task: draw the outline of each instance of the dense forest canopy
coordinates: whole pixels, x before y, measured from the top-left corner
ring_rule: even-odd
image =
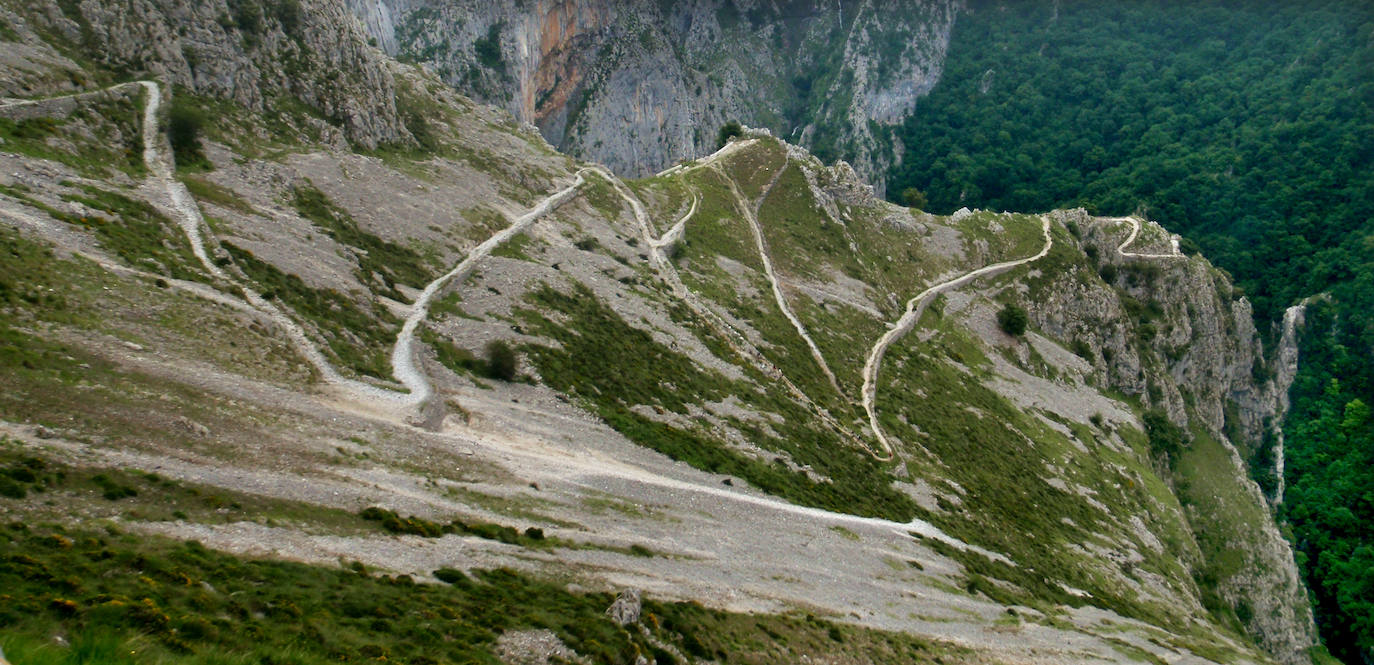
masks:
[[[1189,2],[1065,0],[1061,2],[973,2],[958,20],[941,82],[897,132],[903,160],[890,173],[887,192],[921,191],[933,212],[948,213],[961,207],[1032,211],[1079,205],[1101,214],[1147,213],[1232,273],[1254,305],[1260,329],[1271,335],[1285,308],[1308,296],[1328,294],[1314,305],[1302,344],[1302,362],[1287,423],[1288,487],[1284,509],[1315,601],[1320,628],[1330,651],[1347,662],[1374,662],[1374,419],[1368,415],[1374,400],[1374,4],[1358,0],[1271,3],[1251,0]]]

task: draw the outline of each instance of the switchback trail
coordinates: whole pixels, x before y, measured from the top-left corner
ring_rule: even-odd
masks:
[[[737,330],[716,313],[685,285],[675,267],[661,250],[666,243],[656,243],[648,214],[643,205],[616,176],[600,168],[593,168],[596,173],[609,181],[622,199],[631,207],[639,227],[641,239],[650,249],[651,263],[668,284],[673,293],[709,325],[721,334],[728,346],[765,376],[782,384],[791,396],[811,411],[837,434],[868,451],[867,446],[804,392],[770,361]],[[721,151],[692,168],[702,168],[722,154],[729,154]],[[686,224],[686,217],[674,227]]]
[[[875,435],[885,452],[885,460],[892,460],[895,453],[880,424],[875,406],[878,373],[881,362],[887,348],[913,328],[933,297],[943,292],[957,288],[981,277],[997,274],[1018,266],[1035,261],[1047,255],[1052,247],[1049,219],[1041,215],[1042,229],[1045,242],[1044,247],[1035,256],[986,266],[928,288],[908,301],[905,313],[878,341],[869,353],[863,371],[862,402]]]
[[[1165,254],[1150,254],[1127,252],[1126,248],[1135,241],[1141,229],[1141,222],[1139,218],[1132,216],[1121,218],[1108,218],[1107,221],[1130,223],[1132,227],[1131,233],[1117,248],[1118,253],[1123,257],[1136,258],[1156,259],[1185,258],[1179,248],[1179,241],[1177,235],[1170,235],[1171,253]]]
[[[511,225],[489,238],[470,251],[452,270],[428,284],[415,300],[398,336],[393,350],[391,362],[394,377],[408,388],[415,403],[421,403],[433,397],[433,388],[428,378],[416,365],[413,345],[415,332],[419,326],[426,319],[431,301],[444,286],[467,275],[479,261],[488,256],[490,252],[530,226],[533,222],[568,200],[585,182],[584,169],[577,172],[574,183],[543,200],[533,209],[513,221]]]
[[[574,183],[541,201],[536,207],[475,248],[452,270],[429,284],[416,299],[394,344],[392,355],[393,376],[409,391],[402,393],[341,376],[323,355],[298,324],[274,304],[224,271],[209,258],[203,228],[208,229],[194,199],[183,183],[175,178],[170,147],[158,132],[158,113],[161,103],[161,89],[154,81],[140,81],[148,94],[143,120],[144,160],[150,172],[149,180],[164,189],[195,256],[212,276],[241,288],[245,299],[256,309],[268,315],[288,336],[296,348],[319,372],[326,383],[360,398],[398,407],[414,407],[424,405],[434,394],[428,378],[415,364],[413,343],[415,332],[426,316],[431,300],[446,284],[470,271],[474,265],[494,249],[567,200],[585,182],[582,172],[578,172]]]

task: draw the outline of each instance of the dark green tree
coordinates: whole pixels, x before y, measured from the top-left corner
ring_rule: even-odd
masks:
[[[179,166],[186,167],[205,164],[207,160],[204,154],[201,137],[206,118],[202,111],[179,97],[173,100],[169,113],[168,138],[174,153],[174,158]]]
[[[915,187],[908,187],[902,191],[901,196],[903,204],[910,208],[924,210],[928,203],[927,197],[922,191]]]
[[[1008,304],[1001,309],[997,315],[998,324],[1003,331],[1012,336],[1020,336],[1025,333],[1028,323],[1028,314],[1026,310],[1014,304]]]
[[[486,375],[490,378],[508,382],[515,380],[517,368],[517,360],[515,352],[507,342],[499,340],[495,340],[488,343],[485,349],[486,355]]]
[[[723,147],[733,138],[743,136],[744,132],[740,123],[736,121],[730,121],[721,127],[718,133],[718,138],[717,149]]]

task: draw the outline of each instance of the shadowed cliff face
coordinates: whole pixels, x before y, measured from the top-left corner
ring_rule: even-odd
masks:
[[[730,119],[765,128],[806,145],[827,160],[850,159],[862,176],[871,180],[894,160],[885,126],[900,122],[938,79],[956,6],[951,0],[907,1],[896,7],[865,2],[820,3],[809,0],[779,4],[739,0],[703,0],[681,3],[569,1],[525,3],[464,0],[350,0],[354,10],[380,46],[400,58],[418,61],[464,92],[506,108],[522,120],[537,125],[550,142],[578,156],[597,160],[626,175],[645,175],[715,149],[715,129]]]

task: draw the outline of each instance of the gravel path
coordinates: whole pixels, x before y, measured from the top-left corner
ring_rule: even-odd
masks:
[[[430,380],[415,364],[414,339],[415,332],[428,315],[428,309],[433,299],[444,286],[456,279],[461,281],[475,266],[492,251],[529,227],[533,222],[568,200],[585,183],[584,170],[578,172],[574,183],[543,200],[535,208],[513,221],[511,225],[492,236],[477,246],[449,272],[428,284],[415,300],[394,345],[391,361],[394,377],[409,389],[412,402],[418,404],[428,401],[434,393]]]
[[[806,394],[739,332],[686,287],[672,262],[667,259],[660,246],[655,245],[648,213],[642,204],[617,177],[597,167],[596,172],[609,180],[623,200],[632,208],[640,230],[641,239],[650,249],[650,261],[668,283],[674,294],[699,316],[720,333],[732,350],[766,376],[784,386],[791,396],[809,409],[838,435],[867,450],[866,445]],[[711,165],[714,160],[730,152],[723,149],[690,168],[703,168]],[[728,145],[736,145],[741,142],[735,142]]]
[[[1170,234],[1171,253],[1165,254],[1149,254],[1130,252],[1124,250],[1135,241],[1141,229],[1141,221],[1135,217],[1126,217],[1124,218],[1108,218],[1108,221],[1124,222],[1132,225],[1131,233],[1117,248],[1118,253],[1123,257],[1156,259],[1186,258],[1179,250],[1179,236]]]
[[[677,242],[682,236],[687,222],[693,217],[698,207],[700,200],[699,195],[694,193],[692,203],[687,213],[659,239],[649,239],[650,246],[657,250],[670,246]]]
[[[404,394],[340,376],[299,325],[274,305],[246,286],[240,284],[210,260],[202,230],[204,220],[194,199],[184,185],[174,177],[170,146],[162,140],[158,127],[158,112],[161,101],[160,88],[154,81],[139,82],[149,92],[143,120],[144,156],[152,180],[165,189],[195,255],[205,268],[215,277],[242,287],[245,297],[253,307],[266,313],[284,330],[298,349],[320,372],[326,382],[366,401],[401,407],[421,406],[433,397],[434,391],[429,380],[415,363],[414,334],[426,317],[431,300],[448,283],[465,275],[493,250],[527,228],[533,222],[568,200],[585,181],[582,171],[578,172],[574,183],[541,201],[537,206],[476,247],[452,270],[427,285],[414,302],[393,347],[392,360],[393,376],[409,391]]]
[[[738,208],[750,226],[765,273],[776,302],[779,308],[808,347],[811,354],[819,367],[836,392],[843,395],[838,382],[825,359],[804,325],[791,309],[782,291],[781,284],[773,265],[756,211],[750,207],[733,179],[717,168],[717,172],[728,182]],[[784,170],[780,168],[761,197],[760,205]]]

